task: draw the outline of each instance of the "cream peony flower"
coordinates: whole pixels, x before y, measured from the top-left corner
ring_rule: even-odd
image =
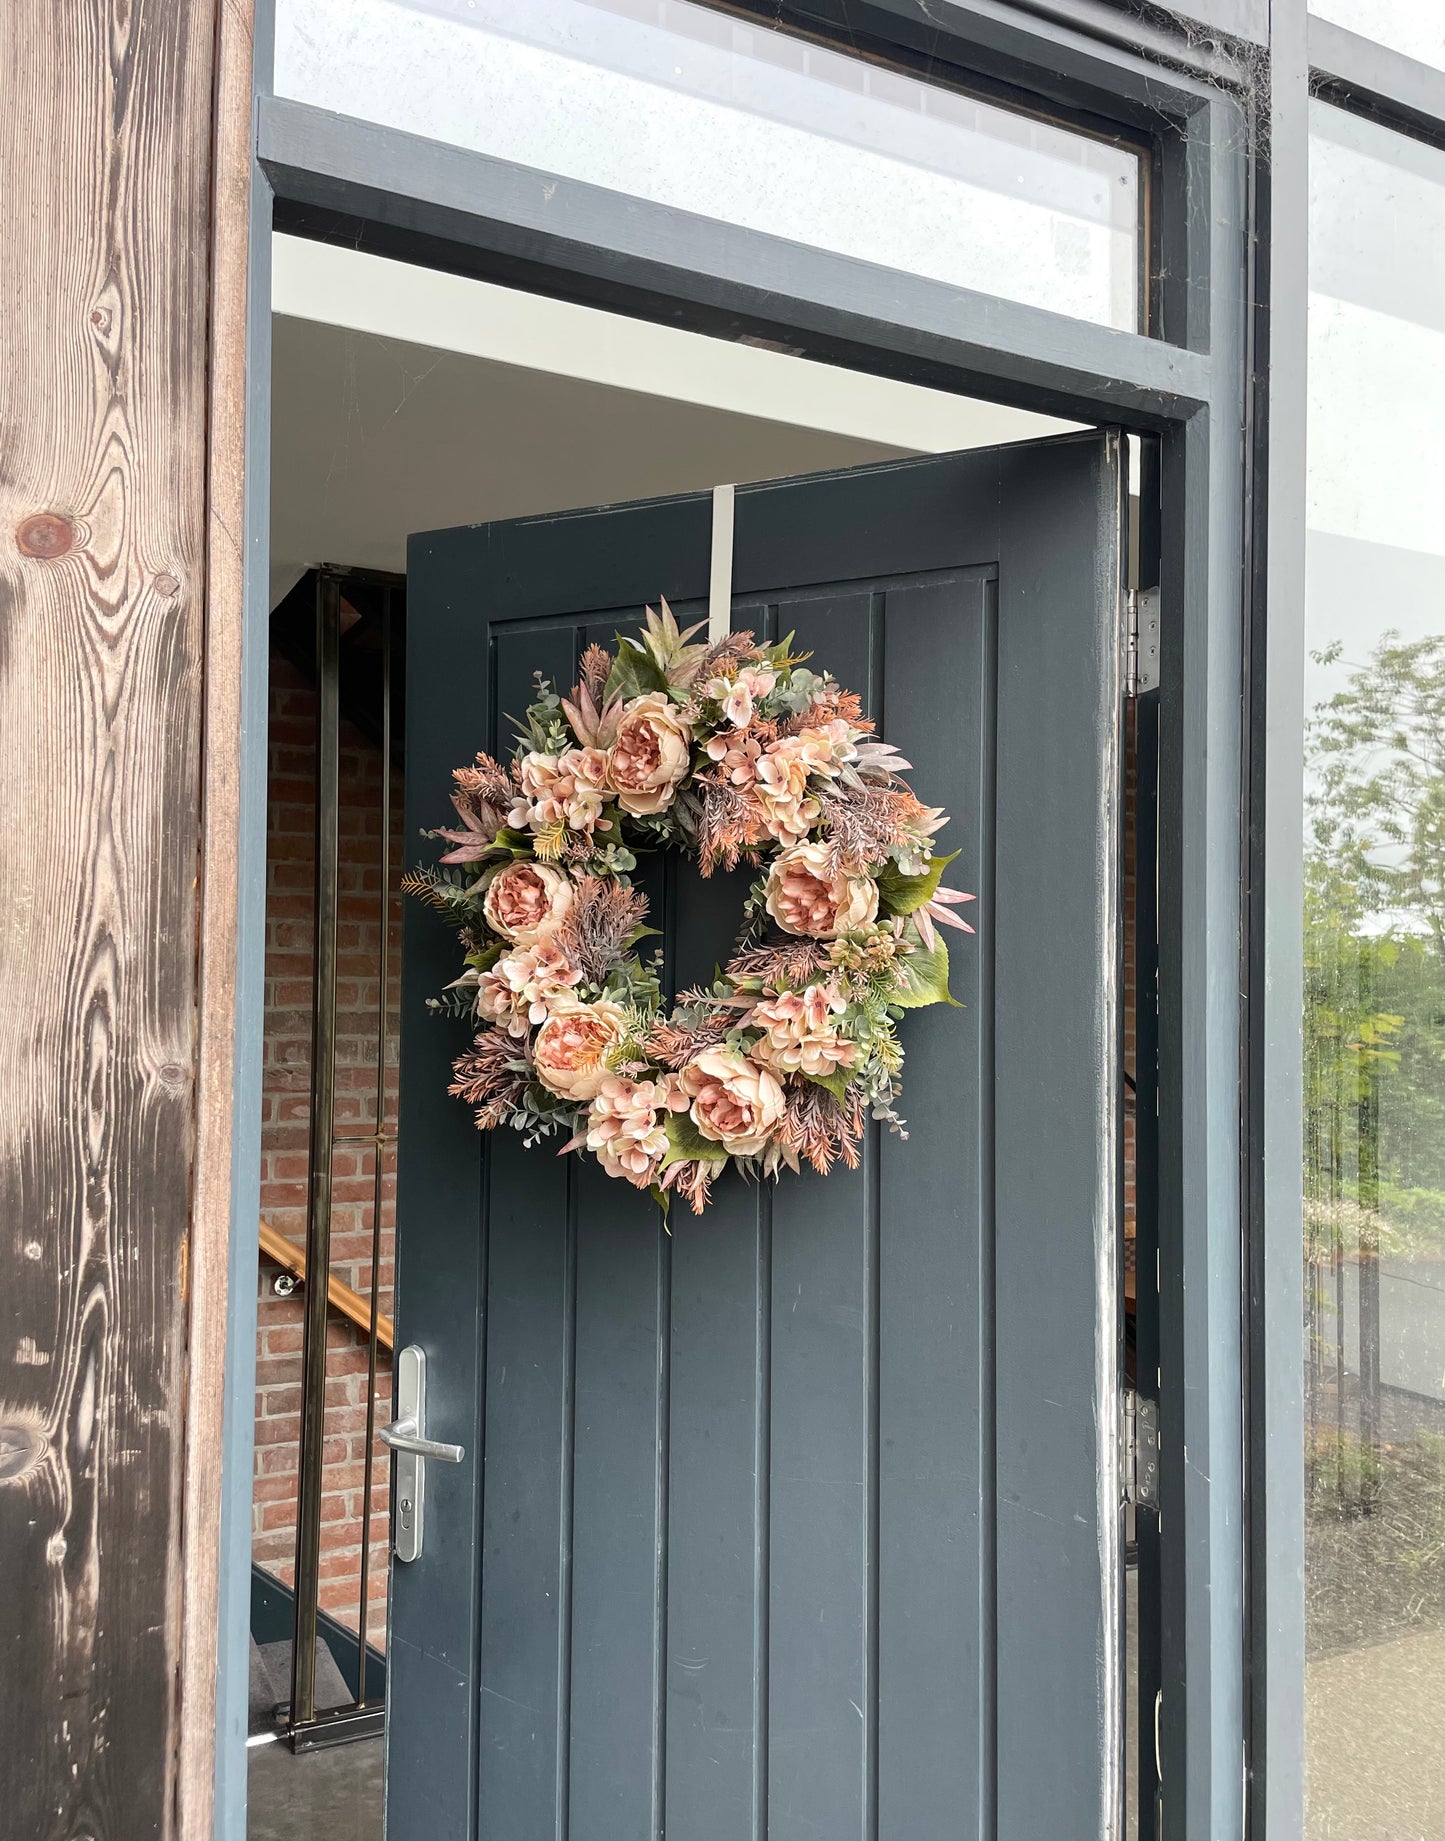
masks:
[[[763,1152],[779,1126],[785,1109],[782,1086],[768,1069],[729,1049],[712,1049],[698,1055],[682,1069],[681,1088],[691,1098],[690,1114],[700,1133],[735,1157],[751,1157]]]
[[[686,723],[664,692],[649,692],[630,701],[623,709],[610,758],[610,780],[622,810],[634,815],[654,814],[670,805],[691,764],[692,735]]]
[[[830,869],[830,848],[822,842],[804,842],[782,851],[772,864],[767,878],[765,904],[768,912],[783,931],[803,937],[831,940],[867,925],[876,918],[879,897],[876,883],[866,875],[850,876]]]
[[[481,973],[477,984],[476,1010],[518,1039],[525,1038],[531,1027],[545,1022],[553,1004],[582,979],[581,970],[573,966],[550,939],[544,939],[535,945],[502,955],[490,969]]]
[[[574,896],[573,884],[565,872],[547,864],[523,860],[504,867],[490,882],[483,900],[483,910],[489,926],[500,936],[520,946],[531,946],[557,926],[570,910]]]
[[[550,1005],[550,1015],[539,1031],[533,1047],[533,1060],[539,1080],[553,1093],[576,1102],[592,1101],[609,1072],[606,1058],[624,1042],[627,1032],[626,1016],[619,1005],[605,998],[589,1005],[565,998]]]
[[[592,1100],[585,1129],[578,1140],[594,1153],[609,1176],[620,1177],[639,1189],[648,1187],[667,1148],[667,1133],[661,1118],[667,1108],[664,1081],[634,1081],[620,1074],[609,1074],[601,1081],[596,1097]]]
[[[595,828],[609,829],[607,822],[599,823],[603,808],[610,794],[607,753],[597,747],[571,748],[556,756],[534,751],[524,755],[520,764],[520,791],[508,818],[513,827],[543,831],[560,825],[589,835]]]
[[[845,1000],[835,981],[810,985],[802,992],[783,992],[759,1001],[747,1020],[766,1031],[751,1051],[754,1058],[783,1073],[799,1072],[816,1079],[854,1065],[858,1045],[836,1033],[834,1019],[846,1009]]]

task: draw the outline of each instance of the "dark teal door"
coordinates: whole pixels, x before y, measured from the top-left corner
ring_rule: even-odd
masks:
[[[406,916],[400,1143],[398,1337],[426,1350],[429,1434],[466,1446],[461,1466],[431,1466],[423,1556],[393,1568],[387,1809],[389,1841],[634,1841],[850,1841],[1079,1841],[1111,1831],[1120,1775],[1116,1331],[1119,448],[1114,436],[1096,435],[740,488],[736,504],[734,627],[798,636],[864,703],[914,765],[914,787],[951,812],[952,884],[976,892],[976,936],[953,951],[955,1009],[912,1012],[905,1022],[907,1140],[874,1138],[861,1168],[754,1189],[730,1177],[701,1221],[675,1207],[669,1235],[649,1202],[588,1164],[478,1133],[444,1088],[461,1038],[423,1004],[452,974],[453,938],[425,909]],[[503,753],[537,668],[566,686],[587,641],[635,625],[647,600],[701,612],[710,563],[710,499],[696,496],[415,536],[409,554],[406,734],[408,835],[443,818],[450,770],[480,747]],[[659,894],[675,978],[708,976],[735,933],[741,892],[673,867]]]

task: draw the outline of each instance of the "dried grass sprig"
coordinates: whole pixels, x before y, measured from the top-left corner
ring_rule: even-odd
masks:
[[[764,985],[774,988],[800,988],[831,964],[829,944],[825,942],[792,938],[766,941],[763,945],[734,955],[726,968],[729,978],[760,979]]]
[[[865,1122],[861,1097],[850,1091],[847,1099],[841,1102],[831,1091],[799,1076],[785,1088],[785,1111],[780,1133],[780,1143],[803,1158],[820,1174],[826,1174],[839,1157],[849,1169],[858,1169]]]
[[[839,781],[818,789],[817,795],[822,813],[822,826],[840,871],[852,874],[884,859],[890,850],[918,843],[932,814],[905,785],[867,781],[851,786]]]
[[[674,1015],[655,1023],[644,1039],[644,1049],[648,1059],[667,1069],[678,1071],[702,1051],[719,1046],[739,1020],[735,1010],[717,1009],[689,1016]],[[680,1002],[684,1004],[697,993],[684,993]]]
[[[525,1047],[502,1030],[493,1029],[477,1034],[472,1048],[458,1057],[453,1065],[455,1078],[448,1088],[449,1094],[462,1099],[474,1107],[478,1129],[494,1129],[509,1120],[523,1092],[529,1073]]]
[[[702,1161],[681,1161],[673,1164],[659,1174],[658,1185],[663,1191],[682,1195],[688,1202],[694,1214],[701,1215],[707,1206],[711,1182],[722,1166],[717,1163]]]
[[[601,984],[624,954],[634,934],[644,923],[649,909],[645,894],[610,877],[583,875],[575,879],[573,904],[555,935],[555,943],[589,983]]]
[[[601,706],[607,681],[614,662],[612,654],[599,644],[591,643],[584,651],[580,665],[580,688],[585,688],[595,704]]]
[[[856,694],[845,690],[829,680],[805,710],[779,721],[776,732],[780,735],[793,735],[810,728],[822,728],[835,719],[845,720],[854,730],[864,734],[872,733],[876,725],[863,714],[860,697]]]
[[[433,873],[425,869],[412,869],[404,872],[400,879],[400,888],[403,894],[409,895],[424,901],[435,910],[444,914],[450,913],[453,903],[444,892]]]
[[[730,632],[709,646],[698,663],[695,682],[700,682],[711,676],[727,675],[726,666],[741,665],[757,658],[759,650],[752,633],[744,630]]]
[[[719,867],[728,872],[744,861],[755,864],[759,861],[758,850],[767,836],[762,808],[747,788],[737,787],[719,773],[702,773],[695,777],[693,789],[699,804],[697,827],[700,873],[707,878]]]

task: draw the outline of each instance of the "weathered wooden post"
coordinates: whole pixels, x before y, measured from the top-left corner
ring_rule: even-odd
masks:
[[[219,1477],[218,1444],[229,1176],[230,1005],[234,974],[234,822],[219,787],[235,771],[245,227],[250,105],[249,0],[23,0],[0,9],[0,1556],[0,1828],[16,1837],[210,1835]]]

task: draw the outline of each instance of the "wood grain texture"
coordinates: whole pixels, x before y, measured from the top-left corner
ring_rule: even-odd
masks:
[[[232,1225],[232,1126],[234,1106],[242,749],[242,659],[245,607],[243,542],[246,385],[246,321],[251,163],[254,0],[220,0],[217,19],[213,119],[204,657],[204,748],[199,885],[198,1100],[190,1245],[181,1560],[183,1586],[175,1833],[206,1838],[213,1830],[219,1624],[229,1242]]]
[[[0,1547],[6,1571],[0,1598],[0,1788],[7,1834],[143,1838],[174,1833],[181,1616],[182,1430],[187,1241],[196,1141],[197,891],[203,674],[211,141],[216,15],[210,0],[29,0],[0,8],[0,734],[0,1040]]]

